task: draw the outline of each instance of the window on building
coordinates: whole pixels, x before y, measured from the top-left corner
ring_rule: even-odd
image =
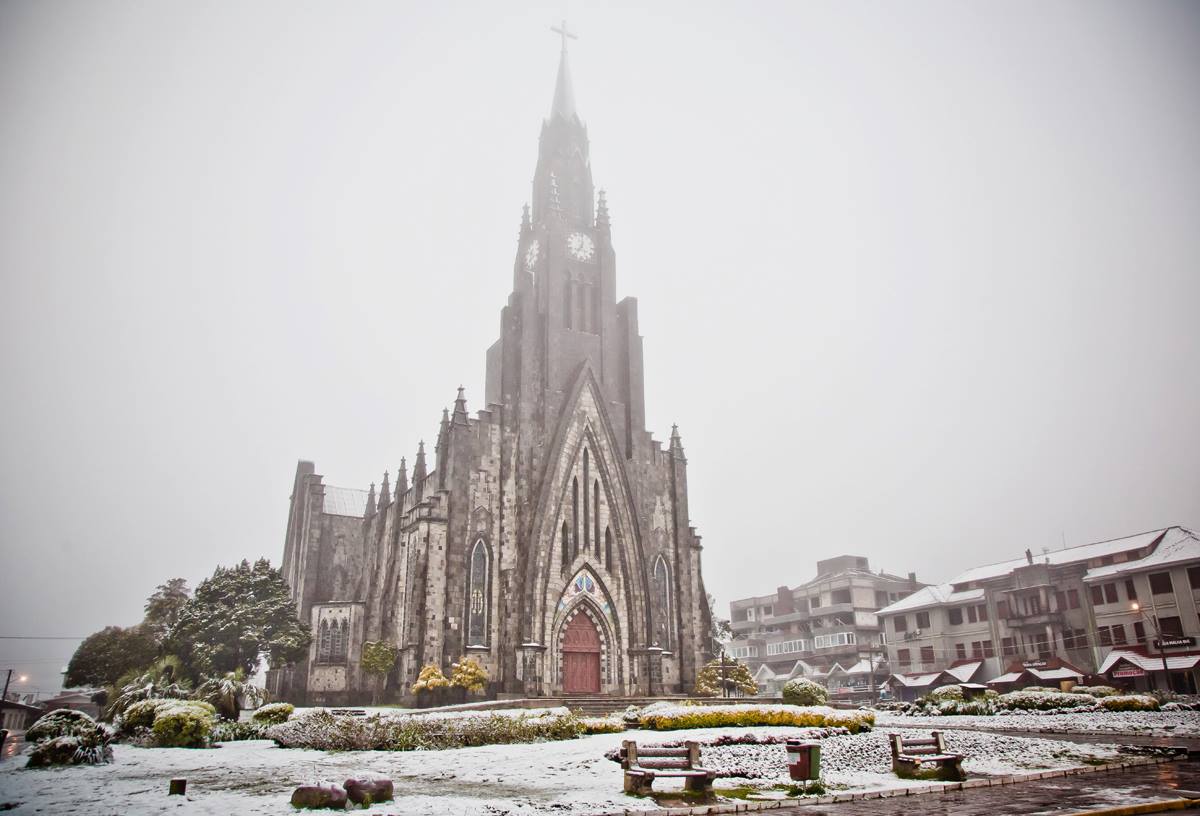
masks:
[[[886,592],[877,590],[875,593],[875,604],[877,608],[882,608],[888,605],[888,597]]]
[[[1143,644],[1147,641],[1146,634],[1145,624],[1141,621],[1137,621],[1133,623],[1135,643]]]
[[[1190,587],[1194,590],[1200,590],[1200,566],[1189,567],[1187,571]]]
[[[899,633],[907,630],[907,619],[906,615],[897,615],[893,620],[893,628],[895,632]]]
[[[1097,629],[1098,633],[1099,645],[1109,647],[1113,645],[1110,627],[1106,626],[1101,626]]]
[[[605,569],[611,573],[613,566],[613,544],[612,540],[611,529],[606,526],[604,536],[605,545],[604,560]]]
[[[901,668],[905,668],[911,665],[911,650],[906,648],[897,650],[897,662]]]
[[[1005,656],[1017,655],[1017,648],[1015,640],[1012,636],[1007,637],[1003,637],[1001,645],[1001,654]]]
[[[1055,609],[1058,611],[1065,611],[1067,607],[1066,593],[1061,591],[1055,591]]]
[[[930,627],[930,617],[928,611],[924,611],[916,613],[916,624],[918,629],[926,629]]]
[[[1043,659],[1049,659],[1052,655],[1052,646],[1045,634],[1039,634],[1035,636],[1034,643],[1036,651],[1039,657]]]
[[[1112,633],[1112,640],[1114,645],[1126,645],[1127,643],[1125,628],[1123,624],[1116,624],[1111,627]]]
[[[979,604],[979,618],[982,622],[988,619],[987,604]]]
[[[1170,573],[1168,572],[1150,573],[1149,580],[1151,592],[1155,595],[1172,594],[1173,588]]]
[[[983,657],[982,641],[975,641],[971,643],[971,657],[975,660]]]
[[[561,529],[561,566],[564,570],[569,566],[571,559],[570,544],[567,521],[563,521]]]
[[[1127,598],[1130,602],[1136,601],[1137,597],[1135,585],[1133,579],[1128,579],[1124,581],[1125,587]]]
[[[652,576],[652,587],[655,599],[656,624],[655,629],[656,644],[665,649],[670,649],[673,641],[672,612],[672,591],[669,568],[664,558],[660,554],[655,561]]]
[[[967,618],[968,622],[973,623],[978,622],[977,606],[970,606],[966,608],[967,614]]]
[[[1069,609],[1080,609],[1080,603],[1079,594],[1077,589],[1069,589],[1067,592],[1068,605]]]
[[[1175,616],[1169,617],[1159,617],[1158,620],[1161,633],[1164,637],[1183,637],[1183,630],[1180,617]]]
[[[997,603],[997,613],[1000,618],[1005,619],[1009,617],[1009,604],[1007,600],[999,600]]]
[[[736,646],[731,648],[731,654],[734,658],[743,659],[758,656],[758,646]]]
[[[955,644],[956,657],[959,659],[965,659],[967,655],[966,644],[962,643]]]
[[[920,650],[920,658],[922,664],[931,664],[935,661],[934,652],[934,648],[931,646],[923,646]]]
[[[960,607],[953,607],[948,610],[948,616],[950,625],[961,625],[963,621],[962,608]]]
[[[1105,603],[1109,604],[1118,602],[1118,595],[1117,588],[1115,583],[1108,583],[1103,585]]]
[[[769,605],[762,608],[762,617],[768,617],[773,615],[773,606]]]
[[[489,553],[483,538],[475,542],[471,552],[468,585],[468,622],[467,629],[468,645],[477,646],[487,645],[487,632]]]
[[[1102,588],[1100,585],[1092,585],[1090,588],[1091,599],[1093,606],[1099,606],[1104,604],[1104,596]]]
[[[847,604],[851,603],[851,592],[849,588],[834,590],[831,594],[831,604]]]

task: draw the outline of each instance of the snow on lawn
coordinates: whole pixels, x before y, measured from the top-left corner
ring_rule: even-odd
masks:
[[[1200,713],[1188,711],[1176,712],[1086,712],[1062,714],[1017,713],[992,715],[910,716],[876,710],[876,728],[915,727],[927,728],[950,727],[978,728],[991,730],[1081,734],[1097,733],[1106,734],[1194,737],[1200,736]]]
[[[267,740],[234,742],[209,750],[143,748],[117,744],[113,765],[24,770],[24,756],[0,763],[0,802],[20,802],[14,813],[95,814],[157,814],[166,810],[186,816],[205,814],[294,814],[288,798],[298,784],[376,775],[387,776],[395,782],[397,802],[372,807],[368,813],[440,816],[484,816],[501,813],[591,812],[627,808],[653,808],[653,801],[623,795],[620,765],[603,757],[627,738],[648,744],[754,733],[757,737],[805,735],[804,729],[774,727],[743,729],[716,728],[663,732],[633,731],[589,736],[565,741],[412,752],[332,752],[279,748]],[[972,774],[1009,774],[1025,770],[1079,766],[1089,761],[1112,761],[1116,748],[971,732],[947,732],[948,748],[966,754],[965,769]],[[823,742],[822,757],[827,785],[862,790],[926,784],[899,780],[890,773],[890,757],[883,732],[826,738]],[[717,787],[732,787],[742,782],[764,788],[787,780],[783,745],[702,747],[702,764],[724,774],[753,772],[755,779],[719,778]],[[166,797],[169,778],[187,778],[188,797]],[[678,779],[657,780],[656,789],[679,789]]]

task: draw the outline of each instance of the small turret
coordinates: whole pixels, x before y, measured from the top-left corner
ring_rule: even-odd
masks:
[[[375,484],[372,482],[369,489],[365,511],[364,518],[369,518],[375,514],[376,510],[376,503]]]
[[[677,424],[673,424],[672,429],[669,446],[669,450],[674,457],[684,461],[686,460]]]
[[[424,444],[423,440],[420,440],[413,471],[413,483],[419,483],[425,479],[427,475],[427,471]]]
[[[522,238],[529,234],[532,230],[530,214],[530,207],[527,202],[523,207],[523,212],[520,235]]]
[[[406,459],[402,457],[398,473],[396,489],[396,496],[398,501],[409,489]]]
[[[468,417],[464,392],[464,388],[460,385],[458,388],[453,417],[452,424],[456,426],[468,426]]]
[[[381,509],[390,504],[391,500],[389,481],[389,475],[387,471],[385,471],[381,485],[378,506]]]

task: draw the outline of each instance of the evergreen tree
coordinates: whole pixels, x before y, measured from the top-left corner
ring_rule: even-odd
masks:
[[[192,598],[185,603],[168,637],[167,648],[179,656],[193,679],[224,674],[240,669],[248,676],[256,669],[260,653],[267,655],[272,666],[286,665],[303,658],[312,638],[308,629],[297,617],[290,591],[279,570],[272,568],[265,558],[251,565],[247,560],[232,568],[218,567],[213,576],[201,582]]]
[[[118,679],[129,672],[143,669],[154,661],[158,652],[158,645],[151,632],[141,625],[127,628],[110,626],[89,636],[81,643],[70,660],[64,682],[65,688],[87,686],[97,687],[115,684]]]
[[[395,646],[385,641],[364,643],[360,660],[360,664],[364,672],[370,676],[373,682],[372,697],[373,704],[377,704],[379,688],[385,680],[388,673],[394,668],[399,651]]]
[[[158,586],[156,590],[147,600],[144,610],[145,615],[143,625],[147,627],[160,643],[164,640],[171,627],[175,625],[183,608],[189,599],[190,593],[185,578],[173,578]]]
[[[743,694],[756,694],[758,687],[746,665],[734,659],[723,656],[710,662],[698,673],[695,685],[695,693],[704,696],[714,696],[725,693],[727,697],[729,692],[739,692]]]

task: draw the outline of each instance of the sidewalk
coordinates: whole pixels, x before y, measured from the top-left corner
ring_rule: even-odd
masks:
[[[1176,789],[1200,790],[1200,761],[1177,761],[1125,770],[1037,780],[1019,784],[957,791],[823,805],[803,805],[784,807],[771,811],[780,816],[968,816],[1004,816],[1008,814],[1064,814],[1180,798]]]

